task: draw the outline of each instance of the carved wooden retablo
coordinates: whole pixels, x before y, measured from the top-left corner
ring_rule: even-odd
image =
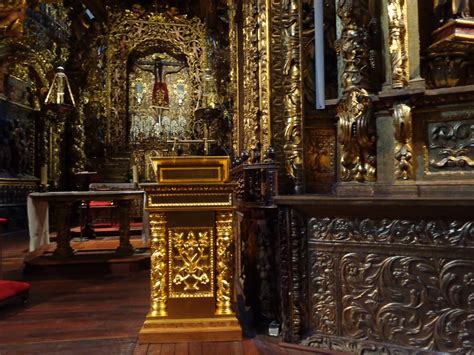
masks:
[[[232,309],[234,257],[233,204],[233,184],[229,183],[229,165],[228,158],[218,157],[163,157],[153,161],[158,183],[142,184],[146,194],[146,210],[149,214],[149,224],[151,235],[151,307],[139,336],[140,343],[158,343],[188,341],[227,341],[238,340],[242,338],[240,326]]]

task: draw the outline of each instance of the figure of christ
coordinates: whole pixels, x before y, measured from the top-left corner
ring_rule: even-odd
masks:
[[[154,75],[154,82],[152,94],[152,105],[157,109],[158,117],[158,121],[161,125],[161,119],[163,110],[169,109],[169,93],[166,82],[166,76],[172,74],[180,72],[186,65],[181,63],[175,62],[167,62],[159,59],[154,61],[137,61],[136,66],[140,69],[148,72],[152,72]],[[164,71],[164,67],[168,66],[173,67],[178,67],[178,69],[173,71]],[[152,67],[152,69],[146,68],[150,66]]]

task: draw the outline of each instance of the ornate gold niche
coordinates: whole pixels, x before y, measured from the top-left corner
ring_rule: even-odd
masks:
[[[144,52],[146,48],[164,48],[169,55],[176,56],[185,56],[190,78],[190,93],[191,107],[198,108],[202,98],[201,84],[204,71],[208,66],[206,36],[206,25],[197,18],[189,19],[185,16],[172,16],[168,14],[156,13],[151,12],[144,15],[128,10],[121,12],[119,8],[109,9],[110,31],[108,35],[107,64],[106,74],[107,78],[107,117],[108,115],[106,142],[111,146],[119,148],[127,144],[127,111],[126,107],[127,93],[127,62],[130,54],[136,52]]]

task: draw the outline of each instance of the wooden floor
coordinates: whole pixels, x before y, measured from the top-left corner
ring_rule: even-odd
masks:
[[[149,271],[144,270],[125,276],[111,276],[84,274],[74,278],[64,278],[26,275],[22,273],[24,254],[27,248],[27,237],[23,235],[3,237],[3,279],[25,280],[31,283],[30,302],[26,305],[16,304],[0,308],[0,354],[159,354],[292,354],[328,353],[306,348],[288,348],[276,338],[260,336],[240,342],[190,343],[137,345],[137,336],[148,310],[149,300]]]

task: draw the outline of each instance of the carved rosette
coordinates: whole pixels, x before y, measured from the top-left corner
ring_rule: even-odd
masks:
[[[167,253],[166,230],[166,217],[164,213],[151,213],[150,218],[151,244],[151,307],[150,316],[167,316],[167,300],[168,298],[166,286],[167,282]]]
[[[348,0],[338,2],[337,13],[341,20],[342,26],[341,38],[336,42],[336,48],[342,59],[343,69],[341,77],[341,82],[344,92],[337,109],[339,120],[339,141],[341,145],[341,180],[363,182],[376,180],[376,170],[375,123],[373,119],[372,101],[368,93],[369,44],[368,46],[370,16],[367,15],[368,0]]]
[[[392,79],[392,88],[402,88],[408,84],[408,66],[407,43],[406,32],[407,34],[407,28],[405,11],[405,0],[388,0],[387,7],[389,22],[389,50],[391,63]]]
[[[216,263],[217,293],[216,300],[217,298],[216,315],[224,315],[233,314],[231,304],[232,288],[233,282],[232,278],[233,252],[233,215],[232,211],[221,211],[216,213],[216,230],[217,234],[216,239]]]
[[[413,178],[412,147],[412,116],[411,107],[404,103],[396,102],[393,107],[393,113],[395,129],[395,177],[399,180],[408,180]]]

